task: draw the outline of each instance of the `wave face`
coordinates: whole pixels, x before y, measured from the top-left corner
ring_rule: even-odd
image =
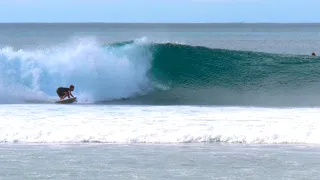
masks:
[[[320,58],[316,57],[292,55],[272,54],[257,52],[237,51],[222,49],[212,49],[204,47],[169,43],[150,43],[143,39],[102,46],[90,39],[83,39],[47,49],[33,50],[15,50],[9,47],[0,50],[0,103],[29,102],[45,102],[57,99],[55,91],[58,86],[68,86],[73,83],[76,88],[74,93],[81,102],[99,103],[140,104],[227,105],[287,105],[291,106],[306,105],[320,105],[319,95],[320,83]]]
[[[307,56],[289,55],[271,54],[258,52],[236,51],[221,49],[214,49],[175,44],[159,44],[154,46],[153,51],[154,58],[152,65],[152,74],[155,79],[170,88],[164,93],[149,95],[146,99],[163,99],[166,104],[170,98],[174,103],[187,104],[198,104],[251,105],[319,105],[320,71],[320,58]]]

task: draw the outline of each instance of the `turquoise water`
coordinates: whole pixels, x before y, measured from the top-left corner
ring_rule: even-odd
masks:
[[[318,54],[320,41],[319,24],[182,24],[42,24],[0,24],[0,35],[0,155],[0,179],[190,179],[267,179],[316,179],[318,166],[315,161],[319,155],[319,122],[319,58],[310,56],[311,52]],[[78,98],[78,102],[70,105],[53,104],[58,98],[55,93],[56,87],[74,84],[76,88],[73,94]]]

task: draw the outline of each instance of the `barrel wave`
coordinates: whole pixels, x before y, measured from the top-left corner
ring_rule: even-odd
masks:
[[[228,105],[235,106],[239,105],[250,106],[315,106],[320,105],[319,91],[320,87],[320,58],[316,57],[296,55],[273,54],[260,52],[238,51],[222,49],[213,49],[205,47],[170,43],[153,43],[142,40],[137,40],[105,45],[101,45],[91,40],[81,40],[83,41],[69,42],[55,47],[33,50],[16,50],[8,46],[0,50],[0,94],[0,103],[6,103],[51,102],[57,99],[55,91],[58,86],[68,86],[73,83],[76,88],[74,93],[78,98],[80,103],[134,104],[173,105]]]
[[[175,44],[158,44],[153,47],[152,74],[155,80],[160,82],[169,88],[169,90],[161,93],[149,94],[145,99],[164,103],[218,105],[244,105],[249,106],[254,105],[269,106],[308,106],[319,105],[320,71],[320,62],[318,57],[295,55],[274,54],[258,52],[237,51],[222,49],[214,49]]]

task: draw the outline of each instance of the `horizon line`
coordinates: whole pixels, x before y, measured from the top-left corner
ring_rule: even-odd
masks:
[[[0,24],[320,24],[320,20],[319,22],[93,22],[87,21],[89,22],[83,22],[72,21],[68,22],[0,22]]]

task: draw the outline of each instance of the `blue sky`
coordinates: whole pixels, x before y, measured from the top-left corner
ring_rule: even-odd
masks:
[[[320,22],[320,0],[50,0],[1,0],[0,11],[0,22]]]

